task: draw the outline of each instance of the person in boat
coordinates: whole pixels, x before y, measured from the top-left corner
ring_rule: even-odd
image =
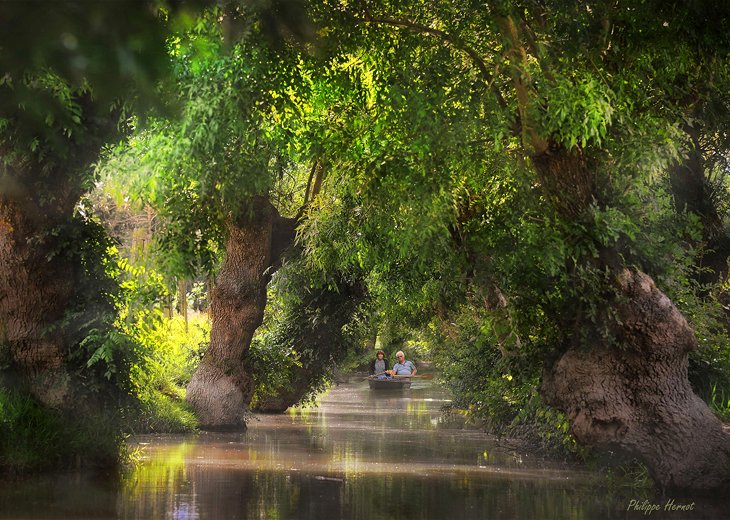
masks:
[[[381,350],[376,351],[376,358],[370,363],[369,372],[372,375],[380,375],[385,374],[388,369],[389,371],[389,362],[385,357],[385,353]]]
[[[417,369],[413,362],[405,359],[405,355],[401,350],[396,353],[397,362],[394,364],[392,369],[387,371],[388,374],[395,376],[399,376],[416,375]]]

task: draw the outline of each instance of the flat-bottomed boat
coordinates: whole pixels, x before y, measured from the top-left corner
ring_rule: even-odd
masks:
[[[405,377],[386,379],[380,379],[373,377],[368,379],[369,386],[371,390],[404,390],[410,388],[411,382],[409,378]]]

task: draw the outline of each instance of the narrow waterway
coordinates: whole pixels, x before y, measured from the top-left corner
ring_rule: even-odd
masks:
[[[694,503],[691,511],[666,510],[668,499],[676,506],[690,506],[692,499],[613,495],[590,472],[571,470],[503,446],[479,431],[457,429],[441,422],[441,408],[449,396],[431,381],[416,382],[410,390],[394,394],[370,391],[365,381],[355,381],[334,387],[315,407],[284,415],[257,416],[246,433],[153,436],[134,439],[141,452],[142,463],[121,480],[102,481],[83,474],[58,475],[14,483],[0,488],[0,518],[228,519],[560,519],[589,520],[609,518],[713,519],[726,518],[723,504],[708,499]]]

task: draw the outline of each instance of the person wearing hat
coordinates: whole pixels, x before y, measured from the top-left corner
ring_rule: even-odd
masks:
[[[369,370],[370,375],[379,375],[385,373],[389,369],[389,365],[388,361],[385,357],[385,353],[381,350],[376,351],[376,358],[370,363]]]

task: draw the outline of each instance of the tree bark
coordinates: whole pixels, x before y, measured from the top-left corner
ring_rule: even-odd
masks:
[[[179,279],[177,285],[177,294],[179,310],[180,315],[184,318],[185,331],[187,332],[188,328],[188,313],[187,290],[187,281],[183,279]]]
[[[24,124],[24,111],[20,110],[10,118],[12,122],[0,148],[0,157],[5,160],[0,171],[0,382],[20,388],[22,392],[31,394],[44,404],[58,408],[77,409],[76,390],[84,384],[81,380],[72,381],[67,362],[73,340],[69,337],[79,331],[72,331],[62,323],[68,307],[77,296],[79,277],[83,270],[80,259],[74,252],[75,245],[64,229],[73,219],[74,208],[83,192],[90,165],[98,156],[99,149],[108,138],[117,133],[117,114],[95,104],[89,92],[74,97],[82,115],[82,128],[69,139],[58,133],[51,140],[64,150],[60,153],[52,147],[40,153],[23,148],[24,137],[14,133],[14,123]],[[41,151],[48,144],[41,142]]]
[[[5,385],[21,388],[23,392],[29,392],[45,405],[60,408],[66,407],[72,400],[69,374],[64,366],[65,354],[64,334],[60,323],[75,290],[75,267],[57,250],[60,246],[47,232],[61,223],[66,209],[70,216],[72,209],[62,208],[56,213],[47,214],[28,200],[22,202],[16,197],[5,192],[0,194],[0,305],[0,371],[4,372]]]
[[[689,324],[673,304],[655,285],[649,276],[639,271],[624,269],[619,274],[616,281],[620,296],[612,305],[618,312],[619,328],[616,332],[620,347],[598,343],[589,350],[570,349],[544,371],[541,392],[547,403],[564,411],[569,417],[573,434],[579,442],[585,445],[609,449],[617,449],[637,457],[645,463],[655,481],[664,489],[709,490],[726,488],[730,483],[730,434],[699,397],[694,394],[688,382],[688,353],[697,348],[697,341]]]
[[[255,197],[252,202],[252,215],[229,222],[225,259],[211,296],[212,325],[210,346],[187,388],[187,400],[195,411],[203,429],[234,430],[245,428],[245,415],[253,393],[253,378],[245,364],[245,357],[255,331],[262,323],[266,301],[266,288],[271,276],[278,267],[282,252],[294,241],[295,220],[282,218],[266,197]]]
[[[613,344],[597,338],[587,349],[573,344],[565,345],[559,358],[545,367],[540,391],[546,403],[566,412],[575,439],[585,446],[622,451],[638,458],[646,464],[654,480],[664,489],[711,490],[730,485],[730,435],[706,405],[691,389],[688,378],[688,353],[699,348],[693,330],[676,307],[646,273],[622,267],[616,250],[606,250],[597,258],[578,260],[595,263],[614,274],[616,296],[605,303],[607,324],[615,339]],[[584,158],[560,148],[532,159],[544,189],[566,221],[584,215],[601,198],[588,163]],[[563,317],[566,323],[574,320],[577,327],[597,327],[592,337],[599,338],[598,327],[604,324],[580,322],[580,315]]]

